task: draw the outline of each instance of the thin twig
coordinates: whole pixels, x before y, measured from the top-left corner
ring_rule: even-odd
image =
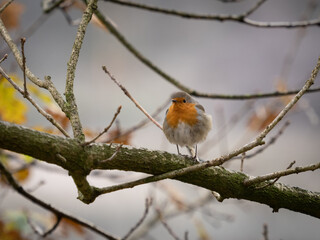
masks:
[[[120,113],[122,107],[121,104],[118,108],[116,113],[115,113],[113,118],[109,125],[99,134],[94,138],[91,141],[83,143],[82,145],[85,146],[90,144],[94,142],[105,133],[109,130],[116,119],[117,117]]]
[[[310,77],[302,88],[296,96],[291,100],[265,129],[257,136],[255,140],[233,151],[228,154],[214,159],[210,161],[205,162],[194,165],[180,169],[175,170],[158,175],[144,178],[138,180],[117,185],[103,188],[97,188],[95,192],[96,196],[107,193],[116,191],[127,188],[131,188],[136,186],[169,178],[174,178],[196,171],[202,170],[213,166],[217,166],[221,165],[232,158],[235,157],[256,147],[264,144],[264,139],[268,134],[283,118],[311,86],[314,82],[316,78],[320,68],[320,58],[319,56],[317,63],[312,72]]]
[[[216,133],[211,139],[207,139],[201,146],[201,148],[199,152],[203,153],[213,148],[216,144],[221,142],[222,140],[228,136],[228,132],[229,132],[234,128],[235,128],[237,123],[240,122],[241,119],[245,117],[248,111],[252,109],[252,104],[253,106],[254,101],[247,101],[242,107],[229,118],[228,122],[226,122],[216,130]]]
[[[9,34],[3,22],[0,17],[0,33],[2,37],[6,42],[10,48],[18,64],[23,71],[23,63],[21,55],[19,50],[17,46],[12,39]],[[45,87],[45,82],[36,77],[26,66],[26,68],[25,70],[26,74],[31,81],[40,87]]]
[[[174,232],[166,221],[165,221],[159,208],[156,208],[157,213],[160,220],[162,224],[171,236],[176,240],[180,240],[180,239]]]
[[[143,223],[146,218],[149,211],[149,209],[152,204],[152,199],[148,198],[147,198],[145,202],[145,210],[142,217],[141,218],[136,224],[136,225],[132,227],[129,231],[122,239],[123,240],[124,240],[128,239],[137,228]]]
[[[128,129],[123,132],[121,132],[115,136],[109,138],[105,141],[104,142],[108,143],[113,141],[116,139],[122,138],[122,137],[130,135],[130,134],[146,125],[146,124],[150,123],[150,120],[148,119],[143,119],[141,122]],[[171,98],[166,101],[157,109],[155,111],[151,116],[152,116],[152,118],[156,119],[156,118],[168,105],[171,100]]]
[[[51,205],[42,201],[29,193],[25,191],[23,187],[17,183],[10,173],[4,166],[0,160],[0,171],[7,181],[18,193],[32,202],[37,205],[61,217],[61,218],[65,218],[70,220],[84,227],[89,229],[98,234],[108,239],[115,240],[119,240],[119,238],[115,237],[108,233],[100,229],[96,226],[95,226],[91,223],[85,221],[75,217],[69,214],[55,208]]]
[[[265,188],[269,186],[273,185],[280,179],[280,175],[279,177],[275,178],[273,181],[269,182],[264,185],[260,186],[257,186],[256,189],[260,189]],[[293,161],[293,163],[292,161],[286,169],[288,169],[292,168],[292,167],[296,162],[297,161]]]
[[[24,91],[23,96],[25,99],[28,95],[26,80],[26,60],[24,48],[24,43],[25,45],[26,40],[25,38],[21,38],[21,45],[22,61],[23,71],[24,87]]]
[[[244,12],[243,17],[247,17],[256,11],[263,3],[267,1],[268,0],[261,0],[257,2],[256,5],[255,5],[245,13]]]
[[[26,216],[27,223],[28,223],[30,227],[33,231],[34,233],[42,237],[43,233],[42,228],[40,231],[39,227],[35,226],[31,221],[29,217],[30,216]]]
[[[303,167],[297,167],[293,169],[289,169],[282,171],[272,173],[261,176],[255,177],[250,179],[246,179],[244,182],[245,185],[248,186],[260,183],[265,181],[279,178],[285,176],[293,174],[295,174],[308,171],[312,171],[316,170],[320,168],[320,161],[319,163],[310,165]]]
[[[148,67],[169,82],[175,86],[179,89],[188,93],[193,96],[214,99],[237,100],[259,99],[262,98],[278,97],[292,95],[297,94],[300,90],[294,90],[290,91],[282,92],[277,91],[268,93],[248,94],[242,94],[238,95],[232,94],[233,95],[220,94],[208,93],[196,91],[196,90],[184,85],[176,79],[171,76],[158,67],[147,58],[144,56],[120,33],[111,21],[107,18],[98,10],[96,10],[95,14],[103,25],[116,37],[121,44],[139,60]],[[307,93],[311,93],[320,91],[320,87],[316,88],[307,90]]]
[[[280,137],[283,133],[286,128],[291,124],[289,123],[291,122],[287,121],[285,123],[280,129],[275,136],[274,136],[265,144],[257,150],[254,152],[250,154],[246,155],[246,159],[250,159],[254,157],[259,154],[260,154],[273,144],[277,143],[276,142]],[[241,157],[236,157],[231,160],[241,160]]]
[[[38,112],[42,115],[58,129],[63,134],[67,137],[71,137],[69,135],[59,123],[49,114],[44,110],[34,101],[30,95],[31,94],[27,94],[26,99],[36,108]],[[20,88],[6,73],[0,66],[0,72],[4,78],[6,78],[13,87],[19,92],[23,95],[24,95],[25,91]]]
[[[2,59],[1,57],[0,64],[7,59],[8,55],[9,54],[5,54],[3,57]]]
[[[56,216],[56,221],[54,225],[48,230],[45,232],[44,232],[35,226],[34,225],[31,221],[27,215],[27,221],[30,226],[34,232],[36,234],[42,237],[43,238],[44,238],[52,233],[53,233],[53,232],[59,225],[62,219],[62,217],[57,215]]]
[[[240,171],[241,172],[243,172],[244,162],[246,155],[246,153],[242,153],[241,158]]]
[[[255,21],[248,18],[247,17],[257,10],[266,0],[261,0],[257,2],[255,6],[254,6],[246,12],[242,14],[236,15],[227,15],[217,14],[219,15],[201,14],[190,13],[174,10],[161,8],[133,2],[121,0],[104,0],[106,1],[118,4],[137,8],[141,9],[170,15],[189,19],[204,20],[227,21],[232,21],[251,26],[255,27],[278,28],[292,28],[314,26],[320,24],[320,18],[318,18],[306,21],[286,22],[265,22]]]
[[[26,40],[27,39],[31,36],[39,29],[41,25],[45,23],[49,16],[49,14],[42,14],[26,29],[19,35],[21,36],[25,36]],[[3,49],[1,49],[0,54],[1,56],[4,52],[5,53],[10,51],[10,48],[7,44]],[[17,37],[14,41],[15,44],[18,44],[21,38]]]
[[[39,87],[47,89],[49,91],[53,98],[62,110],[66,113],[65,104],[66,106],[64,99],[55,87],[50,79],[50,77],[45,77],[44,81],[40,79],[36,76],[26,67],[25,70],[26,75],[31,82],[32,82]],[[23,63],[21,55],[19,50],[17,46],[10,36],[3,22],[0,17],[0,34],[7,44],[14,56],[21,70],[23,70]]]
[[[59,7],[61,3],[62,3],[66,0],[60,0],[58,1],[53,1],[49,2],[51,3],[51,5],[49,4],[45,6],[43,6],[43,10],[45,14],[47,14],[51,12],[55,9]]]
[[[263,240],[269,240],[268,233],[268,225],[267,224],[263,224],[263,231],[262,236],[263,234]]]
[[[116,83],[130,100],[146,115],[156,126],[162,130],[162,126],[149,114],[147,112],[131,95],[125,87],[117,80],[115,78],[107,69],[104,65],[103,67],[102,67],[105,73],[108,74],[111,79],[112,80]]]
[[[59,225],[62,219],[63,218],[59,215],[56,215],[56,221],[54,225],[53,224],[52,228],[47,231],[43,234],[42,235],[43,239],[44,238],[52,233]]]
[[[162,214],[164,218],[168,220],[169,219],[181,216],[181,215],[191,213],[195,211],[197,211],[202,207],[212,202],[212,197],[211,195],[208,191],[205,196],[201,196],[194,200],[190,203],[186,203],[184,211],[179,210],[178,208],[173,208],[169,210],[171,211],[165,211],[164,207],[161,207],[162,211],[163,210]],[[149,220],[145,222],[144,226],[140,228],[141,229],[133,234],[133,236],[129,239],[136,240],[141,239],[145,239],[146,237],[145,236],[152,228],[156,226],[159,221],[159,216],[155,213]]]
[[[66,99],[67,105],[67,112],[68,112],[67,116],[69,117],[74,136],[77,139],[81,142],[85,141],[85,137],[83,133],[82,128],[75,97],[73,89],[76,69],[83,41],[86,31],[86,29],[92,17],[94,10],[97,9],[97,0],[90,0],[82,16],[81,21],[79,25],[77,33],[69,60],[67,64],[67,74],[65,92]]]
[[[188,240],[188,231],[186,231],[184,235],[184,240]]]
[[[4,4],[0,9],[0,15],[13,1],[14,0],[10,0]]]
[[[108,161],[112,161],[117,155],[123,145],[124,144],[120,144],[115,150],[115,152],[107,159],[100,161],[100,163],[103,163]]]

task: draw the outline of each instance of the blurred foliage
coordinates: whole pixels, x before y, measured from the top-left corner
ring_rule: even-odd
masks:
[[[8,30],[12,30],[20,27],[20,18],[25,8],[24,4],[19,3],[15,2],[12,2],[1,14],[1,18],[4,23],[4,24]],[[1,4],[1,6],[7,2],[8,1],[1,1],[0,6]]]
[[[2,77],[0,79],[0,119],[6,121],[14,123],[21,124],[25,122],[26,120],[27,107],[25,102],[18,96],[19,94],[10,84],[7,80]],[[20,81],[18,77],[14,75],[9,76],[16,82],[16,83]]]
[[[0,218],[0,239],[5,240],[27,240],[27,238],[24,238],[21,234],[19,230],[13,229],[8,226],[8,224],[5,224]]]

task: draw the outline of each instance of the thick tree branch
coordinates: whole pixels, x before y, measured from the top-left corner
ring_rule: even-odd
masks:
[[[85,176],[89,173],[91,169],[116,169],[120,170],[141,172],[149,174],[158,175],[190,166],[194,164],[192,160],[177,155],[159,151],[151,151],[144,149],[128,148],[122,147],[115,158],[100,165],[99,161],[109,158],[114,152],[116,147],[105,144],[92,144],[83,148],[75,139],[67,139],[40,132],[12,124],[0,121],[0,148],[28,155],[51,164],[58,165],[69,171],[73,172],[82,173],[81,177]],[[294,211],[320,218],[320,193],[310,192],[306,190],[277,183],[262,189],[256,189],[253,187],[244,186],[243,182],[250,177],[240,172],[232,172],[220,167],[212,167],[176,177],[177,180],[199,186],[219,193],[222,199],[231,198],[240,199],[244,199],[268,205],[276,211],[281,208],[285,208]],[[65,161],[60,160],[57,156],[58,153],[65,157]]]

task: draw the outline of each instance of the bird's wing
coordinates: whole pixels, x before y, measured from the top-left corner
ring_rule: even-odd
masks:
[[[205,112],[205,109],[204,108],[201,104],[197,103],[196,103],[195,107],[199,109],[200,109]]]

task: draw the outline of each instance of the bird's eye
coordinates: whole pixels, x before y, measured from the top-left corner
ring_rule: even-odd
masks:
[[[183,103],[186,103],[186,99],[183,99]]]

